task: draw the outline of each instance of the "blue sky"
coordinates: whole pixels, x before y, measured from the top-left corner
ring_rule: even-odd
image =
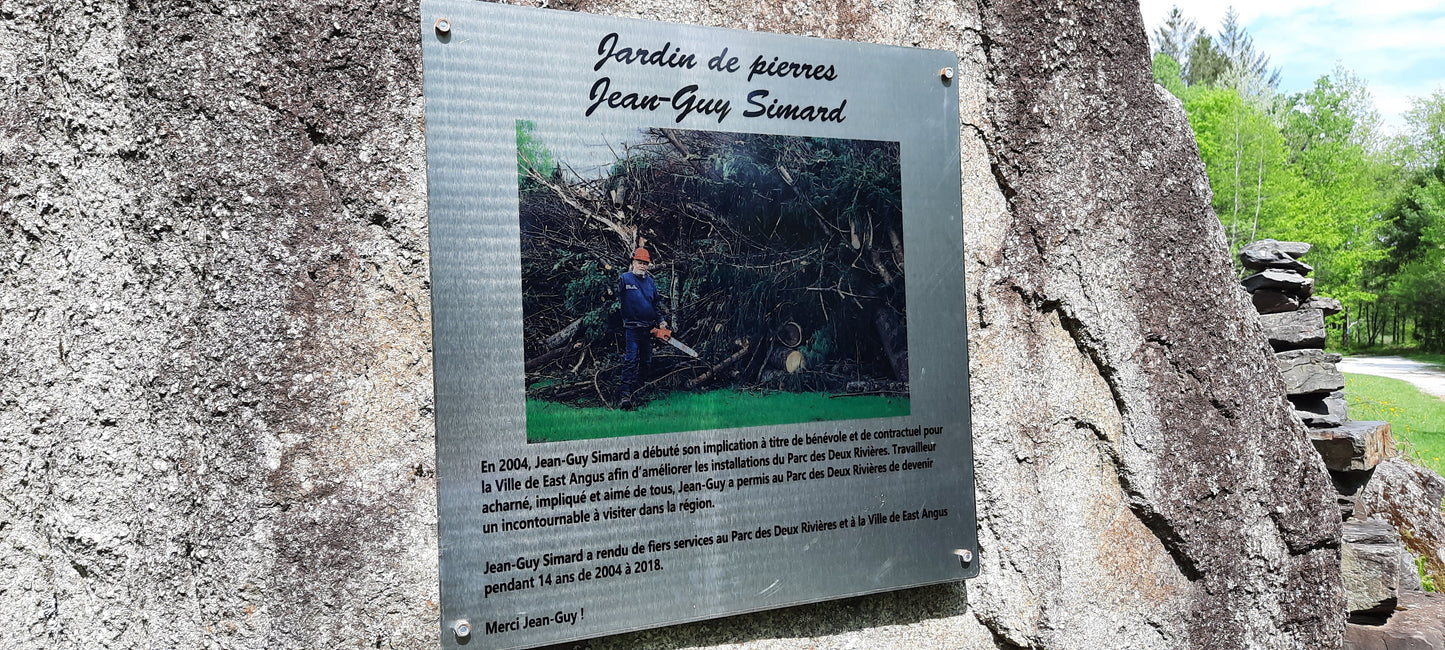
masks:
[[[1403,124],[1401,114],[1409,108],[1409,97],[1426,95],[1445,86],[1445,0],[1276,0],[1266,3],[1243,3],[1226,0],[1140,0],[1145,25],[1152,34],[1174,4],[1211,33],[1216,32],[1228,6],[1234,5],[1258,49],[1271,57],[1271,64],[1281,69],[1280,92],[1291,93],[1310,88],[1317,78],[1330,72],[1337,61],[1366,81],[1388,130],[1398,130]]]

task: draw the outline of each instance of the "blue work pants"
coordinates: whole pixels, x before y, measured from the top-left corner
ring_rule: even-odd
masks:
[[[626,345],[622,375],[622,381],[621,392],[622,396],[630,398],[633,392],[642,384],[646,382],[650,373],[651,349],[653,337],[648,327],[626,327],[625,332],[625,339]]]

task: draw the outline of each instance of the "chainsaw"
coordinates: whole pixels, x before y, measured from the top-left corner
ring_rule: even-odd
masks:
[[[672,337],[672,330],[660,327],[649,330],[651,334],[664,341],[691,357],[698,358],[699,354],[692,348]]]

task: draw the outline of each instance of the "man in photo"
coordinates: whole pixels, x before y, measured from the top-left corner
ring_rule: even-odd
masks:
[[[647,380],[651,363],[652,328],[666,328],[667,323],[661,316],[661,304],[655,282],[649,273],[651,263],[650,254],[645,248],[639,247],[633,252],[629,270],[621,275],[618,287],[618,293],[625,334],[626,347],[622,372],[621,398],[620,407],[625,410],[635,409],[634,391]]]

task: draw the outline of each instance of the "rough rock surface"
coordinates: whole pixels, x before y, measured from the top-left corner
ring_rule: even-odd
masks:
[[[1428,469],[1416,465],[1403,458],[1397,457],[1382,461],[1375,469],[1372,479],[1361,491],[1358,501],[1358,514],[1360,518],[1372,518],[1387,522],[1394,527],[1411,553],[1424,559],[1424,571],[1432,577],[1436,585],[1445,586],[1445,517],[1441,517],[1445,499],[1445,478]]]
[[[54,3],[14,0],[0,6],[0,248],[0,559],[0,636],[10,648],[309,647],[429,647],[437,641],[435,520],[421,83],[416,2]],[[627,1],[560,3],[601,13],[955,50],[960,53],[970,334],[983,577],[967,584],[911,590],[596,640],[594,648],[699,646],[763,647],[1332,648],[1341,642],[1340,532],[1322,470],[1283,396],[1283,391],[1262,333],[1234,279],[1191,132],[1179,103],[1151,83],[1148,45],[1137,5],[1113,0],[765,4]]]
[[[1266,270],[1244,278],[1241,283],[1247,291],[1253,292],[1264,289],[1284,291],[1301,298],[1308,298],[1312,293],[1315,280],[1291,271]]]
[[[1308,348],[1323,349],[1325,345],[1325,327],[1323,311],[1316,309],[1297,309],[1299,310],[1273,314],[1261,314],[1260,320],[1270,344],[1275,350],[1280,351]]]
[[[1348,403],[1342,391],[1337,391],[1326,395],[1315,394],[1289,397],[1290,401],[1294,405],[1296,414],[1309,427],[1320,428],[1337,427],[1345,423],[1348,418]]]
[[[1329,471],[1331,482],[1335,489],[1339,506],[1344,519],[1348,519],[1353,515],[1361,493],[1374,474],[1374,468],[1364,470],[1335,470]],[[1366,516],[1362,515],[1358,519],[1364,520]]]
[[[1271,239],[1263,239],[1244,245],[1240,251],[1240,257],[1247,265],[1251,260],[1262,261],[1276,259],[1281,255],[1293,259],[1297,259],[1307,254],[1312,248],[1312,244],[1305,242],[1282,241]]]
[[[1326,317],[1340,313],[1344,309],[1339,300],[1330,297],[1318,296],[1314,296],[1302,305],[1303,308],[1316,309],[1321,310]]]
[[[1380,421],[1348,421],[1337,427],[1309,430],[1309,436],[1328,469],[1334,471],[1360,471],[1372,469],[1392,453],[1394,446],[1389,422]]]
[[[976,428],[984,578],[970,585],[970,602],[988,627],[1009,644],[1050,647],[1332,647],[1339,643],[1343,600],[1335,570],[1338,521],[1324,472],[1295,420],[1249,302],[1234,282],[1222,228],[1210,212],[1208,188],[1180,105],[1149,82],[1146,41],[1135,31],[1138,14],[1128,2],[982,2],[984,48],[991,87],[986,121],[964,115],[984,136],[1005,204],[966,204],[972,366]],[[1095,513],[1112,510],[1108,532],[1098,538]],[[1070,376],[1048,371],[1072,364],[1095,371]],[[1159,541],[1155,551],[1137,540],[1140,525]],[[1141,634],[1144,624],[1159,630],[1152,646]],[[1088,588],[1098,605],[1078,608]]]
[[[435,637],[437,592],[424,152],[416,4],[6,2],[0,12],[0,346],[0,644],[8,648],[417,647]]]
[[[1241,251],[1240,257],[1242,264],[1245,268],[1254,270],[1275,269],[1295,272],[1305,276],[1313,271],[1313,266],[1289,256],[1278,250],[1266,252],[1257,252]]]
[[[1343,390],[1345,383],[1344,378],[1335,365],[1339,357],[1317,349],[1305,349],[1282,352],[1275,355],[1276,363],[1285,383],[1287,394],[1292,396],[1328,393]]]
[[[1397,611],[1382,625],[1367,625],[1349,624],[1345,633],[1344,649],[1349,650],[1445,650],[1445,594],[1421,592],[1401,592]]]
[[[1300,301],[1294,296],[1280,291],[1261,289],[1252,293],[1251,298],[1253,305],[1260,314],[1272,314],[1292,311],[1300,308]]]
[[[1401,581],[1401,556],[1404,552],[1400,538],[1392,527],[1385,522],[1352,520],[1343,524],[1342,570],[1348,606],[1352,619],[1376,616],[1387,616],[1394,610]]]

